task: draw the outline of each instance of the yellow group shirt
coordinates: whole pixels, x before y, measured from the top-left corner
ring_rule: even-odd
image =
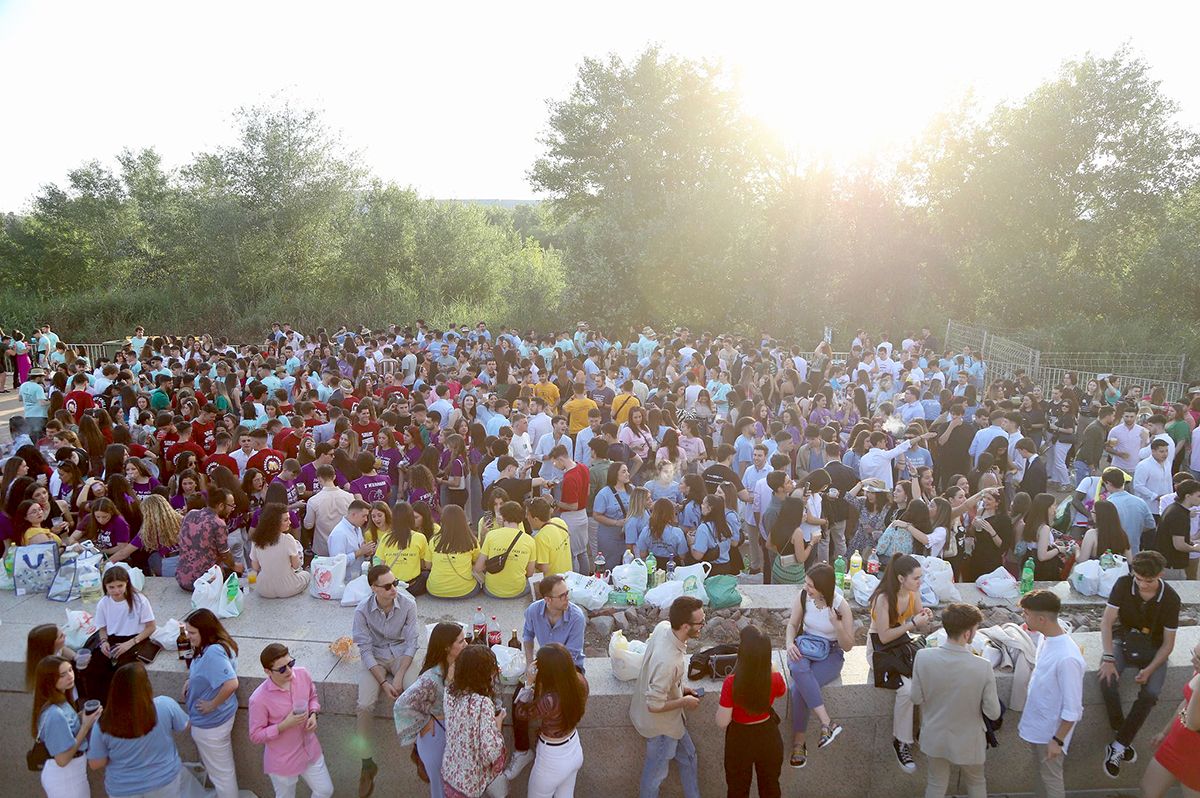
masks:
[[[473,549],[473,551],[450,554],[431,551],[432,566],[426,585],[427,593],[440,598],[458,598],[469,595],[477,588],[477,583],[473,574],[473,566],[479,552]]]
[[[485,573],[485,588],[492,595],[499,598],[510,598],[519,596],[525,591],[527,583],[527,566],[535,561],[535,541],[528,535],[513,528],[501,527],[488,532],[482,546],[482,554],[487,558],[503,555],[513,541],[514,535],[520,535],[509,553],[504,570],[497,574]]]
[[[429,562],[431,558],[431,551],[424,534],[414,531],[410,535],[408,546],[402,550],[393,542],[388,534],[383,534],[378,544],[375,554],[392,572],[397,579],[410,583],[420,575],[423,562]]]
[[[571,571],[573,566],[573,560],[571,552],[569,534],[564,522],[558,518],[552,518],[537,531],[534,538],[536,550],[536,563],[540,566],[544,564],[549,565],[549,574],[559,574]]]
[[[594,400],[586,398],[572,398],[563,405],[563,412],[567,414],[569,426],[568,431],[573,435],[589,426],[588,419],[589,411],[599,407]]]
[[[641,406],[639,399],[634,394],[628,394],[622,393],[616,396],[611,405],[615,409],[613,413],[613,421],[619,425],[626,423],[632,410]]]
[[[557,386],[553,382],[547,382],[535,384],[533,388],[535,395],[543,399],[546,403],[551,415],[557,411],[558,405],[560,398],[560,392]]]

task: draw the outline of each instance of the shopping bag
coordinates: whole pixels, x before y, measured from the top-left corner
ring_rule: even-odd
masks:
[[[220,607],[221,595],[224,584],[223,572],[219,566],[214,565],[198,579],[194,583],[194,587],[191,599],[191,609],[208,609],[216,615]]]
[[[976,581],[977,587],[989,597],[1014,601],[1018,599],[1020,595],[1019,583],[1002,565],[990,573],[979,577]]]
[[[938,597],[934,588],[929,582],[922,578],[919,590],[919,593],[923,606],[931,607],[936,606],[939,602]]]
[[[921,562],[923,573],[922,583],[930,585],[937,598],[936,603],[943,603],[958,602],[962,600],[961,593],[953,580],[953,569],[950,563],[939,557],[924,557],[918,556],[917,560]]]
[[[339,554],[332,557],[314,557],[311,562],[310,569],[312,576],[309,586],[310,595],[321,599],[340,601],[344,593],[346,581],[345,577],[347,566],[347,559],[345,554]]]
[[[159,644],[164,649],[173,651],[178,649],[177,643],[181,625],[177,619],[173,618],[169,618],[166,622],[157,625],[155,630],[151,635],[150,639]]]
[[[15,589],[19,594],[30,593],[39,593],[48,591],[57,574],[59,563],[57,543],[47,543],[16,547],[14,558],[14,569],[13,574]]]
[[[636,681],[639,676],[645,653],[645,643],[640,641],[630,641],[625,638],[623,631],[617,630],[611,635],[608,650],[612,671],[615,678],[621,681]]]
[[[868,606],[870,597],[878,586],[880,582],[879,578],[864,571],[857,571],[852,578],[852,590],[854,599],[857,604],[864,607]]]
[[[1096,595],[1100,594],[1101,569],[1098,561],[1093,559],[1075,565],[1069,577],[1070,584],[1076,591],[1083,595]]]
[[[362,575],[352,580],[346,584],[340,602],[341,606],[356,606],[372,594],[366,575]],[[407,583],[397,581],[397,590],[403,589],[407,587]]]
[[[1114,559],[1116,563],[1113,567],[1101,569],[1098,587],[1098,595],[1106,598],[1110,596],[1117,580],[1121,577],[1129,574],[1130,571],[1127,560],[1121,555],[1114,555]]]
[[[712,563],[705,561],[693,565],[676,567],[674,571],[668,578],[675,580],[683,581],[690,577],[695,577],[702,582],[707,578],[709,573],[712,569]]]
[[[525,674],[527,666],[523,650],[512,648],[506,645],[492,645],[491,649],[496,658],[500,673],[501,683],[507,685],[515,685],[519,683]]]
[[[612,589],[610,585],[600,579],[575,572],[568,572],[563,574],[564,580],[568,587],[570,601],[587,610],[597,610],[604,606],[607,602]]]
[[[145,576],[142,569],[130,565],[125,562],[110,562],[104,565],[102,573],[112,568],[122,568],[128,572],[130,576],[130,583],[134,588],[140,592],[144,590],[145,580]]]
[[[644,598],[646,604],[663,608],[670,607],[674,600],[684,593],[684,582],[675,580],[668,580],[647,591]]]
[[[83,647],[90,636],[95,633],[97,628],[93,616],[90,612],[79,610],[66,610],[67,621],[64,627],[65,641],[66,645],[73,649],[78,649]]]
[[[738,584],[736,576],[724,574],[711,576],[704,580],[704,588],[707,594],[709,605],[714,609],[720,609],[740,606],[742,598],[737,586]]]
[[[238,617],[242,614],[244,603],[244,594],[241,589],[240,581],[237,573],[231,573],[222,586],[216,613],[218,618],[233,618]]]
[[[648,582],[648,574],[645,562],[640,559],[636,558],[629,563],[618,565],[612,568],[611,573],[613,588],[619,590],[627,587],[632,591],[645,594]]]

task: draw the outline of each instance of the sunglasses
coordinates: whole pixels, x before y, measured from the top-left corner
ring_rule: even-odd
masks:
[[[397,583],[396,581],[392,581],[388,583],[378,583],[374,586],[386,591],[391,591],[396,589]]]
[[[281,675],[294,668],[296,664],[296,659],[292,657],[285,665],[278,668],[270,668],[271,671]]]

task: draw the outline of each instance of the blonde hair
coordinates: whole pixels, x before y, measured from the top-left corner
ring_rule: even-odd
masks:
[[[632,489],[629,512],[629,517],[639,516],[643,513],[647,511],[650,505],[651,494],[647,488],[639,486]]]
[[[181,519],[165,498],[157,494],[149,494],[140,504],[143,522],[139,533],[145,550],[152,552],[160,548],[168,548],[177,545],[179,541]]]

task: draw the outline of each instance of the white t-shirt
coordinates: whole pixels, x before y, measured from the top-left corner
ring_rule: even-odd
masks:
[[[1042,637],[1038,647],[1036,664],[1029,683],[1027,702],[1018,726],[1019,736],[1028,743],[1047,745],[1056,734],[1061,720],[1078,722],[1083,715],[1082,693],[1086,663],[1078,646],[1069,635],[1064,634],[1049,638]],[[1074,728],[1064,740],[1064,753],[1069,746]]]
[[[815,635],[833,641],[837,640],[835,621],[836,614],[845,603],[845,599],[840,592],[835,592],[833,607],[816,608],[810,597],[806,600],[802,633]]]
[[[806,507],[807,513],[813,517],[818,518],[822,517],[822,497],[820,493],[812,493],[806,501]],[[801,522],[801,528],[802,534],[806,543],[810,543],[815,532],[821,529],[821,525]]]
[[[928,536],[928,545],[931,557],[941,557],[947,538],[947,528],[943,526],[939,526],[934,528]]]
[[[109,636],[133,636],[141,633],[146,623],[155,620],[153,611],[149,602],[142,593],[135,594],[132,611],[126,601],[115,601],[106,595],[98,602],[94,618],[96,627],[105,629]]]

